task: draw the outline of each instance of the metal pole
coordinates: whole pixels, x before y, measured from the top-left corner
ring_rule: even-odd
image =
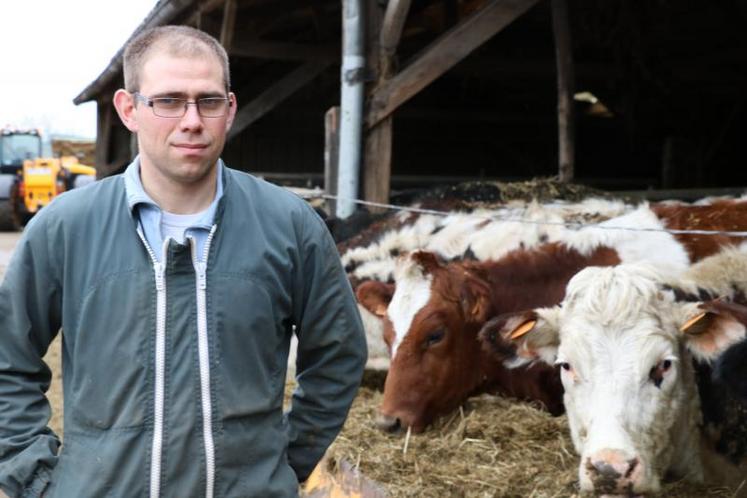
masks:
[[[364,43],[365,26],[363,16],[363,0],[343,0],[343,46],[341,80],[340,129],[338,195],[343,199],[358,199],[360,173],[364,92],[364,78],[365,66]],[[355,204],[348,200],[339,200],[335,211],[338,218],[346,218],[354,212]]]

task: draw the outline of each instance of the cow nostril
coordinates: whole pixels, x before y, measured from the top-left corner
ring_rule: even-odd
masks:
[[[611,479],[616,480],[622,476],[614,466],[603,460],[599,460],[592,462],[589,460],[587,463],[587,469],[598,476],[607,479]]]
[[[379,429],[388,432],[398,432],[401,428],[401,422],[399,418],[380,414],[376,420],[376,424]]]
[[[627,479],[629,479],[634,471],[638,464],[639,463],[638,458],[634,458],[629,460],[628,461],[628,469],[625,474],[624,477]]]

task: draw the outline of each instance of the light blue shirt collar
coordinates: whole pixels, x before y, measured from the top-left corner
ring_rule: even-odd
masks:
[[[161,225],[162,211],[160,207],[144,190],[140,176],[140,163],[138,155],[126,169],[123,175],[128,206],[133,214],[140,222],[140,228],[156,256],[160,260],[164,241],[161,235]],[[223,161],[219,159],[217,165],[217,185],[215,198],[199,220],[185,231],[187,236],[192,236],[197,244],[197,254],[202,255],[205,242],[213,225],[218,203],[223,195]]]

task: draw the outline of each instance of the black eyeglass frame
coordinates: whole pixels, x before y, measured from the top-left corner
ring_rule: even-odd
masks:
[[[225,117],[228,113],[228,109],[234,104],[230,97],[205,97],[191,101],[187,99],[176,97],[161,97],[151,98],[143,95],[138,92],[132,92],[133,97],[137,100],[143,102],[146,106],[150,107],[155,116],[167,119],[178,119],[182,118],[186,115],[189,105],[195,105],[199,115],[204,118],[216,118]],[[167,100],[181,102],[183,105],[183,110],[180,115],[166,116],[156,113],[156,105],[159,100]],[[204,115],[199,102],[210,101],[219,101],[228,102],[228,106],[224,108],[222,114],[218,115]]]

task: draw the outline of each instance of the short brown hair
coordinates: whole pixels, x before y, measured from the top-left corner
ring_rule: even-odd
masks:
[[[204,32],[188,26],[178,25],[168,25],[148,29],[141,33],[127,44],[123,58],[123,68],[125,89],[131,93],[139,90],[142,68],[145,63],[150,52],[157,48],[165,48],[170,54],[180,56],[192,56],[204,54],[206,50],[216,56],[223,69],[223,78],[226,92],[230,92],[230,73],[228,56],[222,45],[212,36]]]

